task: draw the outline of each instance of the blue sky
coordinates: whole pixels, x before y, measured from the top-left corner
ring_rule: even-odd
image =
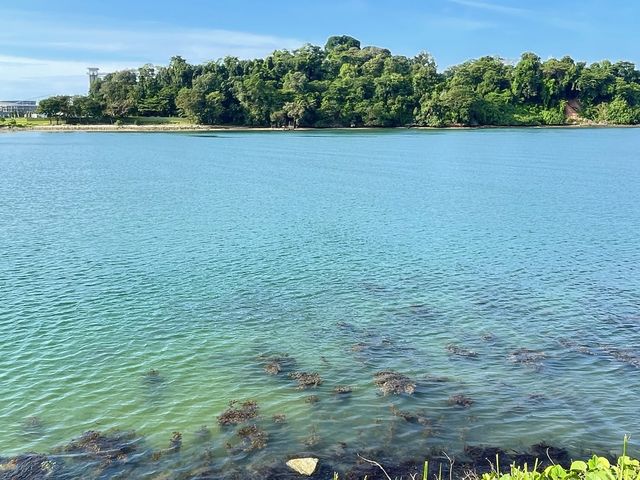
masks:
[[[0,0],[0,99],[29,99],[57,94],[83,94],[87,89],[86,66],[98,66],[104,71],[141,66],[145,63],[166,64],[172,55],[180,55],[194,63],[231,55],[247,58],[263,56],[278,48],[294,49],[306,43],[323,45],[329,35],[349,33],[364,44],[390,48],[393,53],[412,56],[421,51],[428,51],[435,57],[440,69],[483,55],[497,55],[513,62],[524,51],[534,51],[544,59],[569,55],[576,59],[591,62],[603,59],[639,61],[640,30],[636,27],[640,16],[640,3],[633,0],[413,0],[391,1],[367,0],[324,0],[320,2],[281,0],[270,2],[262,0],[183,0],[179,1],[153,0],[26,0],[16,1]]]

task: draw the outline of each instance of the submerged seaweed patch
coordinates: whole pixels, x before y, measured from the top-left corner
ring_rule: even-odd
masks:
[[[543,361],[548,357],[545,353],[541,351],[532,350],[527,348],[520,348],[510,352],[507,358],[512,363],[536,367],[541,367]]]
[[[65,452],[85,455],[107,461],[126,461],[129,455],[137,449],[135,442],[136,437],[134,432],[116,432],[108,434],[97,431],[87,431],[80,437],[71,441],[71,442],[63,448]]]
[[[334,394],[341,395],[351,394],[353,390],[351,386],[343,385],[339,386],[337,386],[333,389]]]
[[[272,419],[273,423],[278,424],[282,424],[286,422],[286,415],[284,414],[276,414],[272,416]]]
[[[470,407],[474,402],[472,399],[462,394],[452,395],[448,400],[448,404],[452,406],[457,406],[461,407],[466,408]]]
[[[208,442],[211,438],[211,431],[208,426],[204,425],[200,426],[197,431],[196,429],[195,435],[196,439],[200,442]]]
[[[468,358],[476,358],[479,356],[477,352],[467,348],[459,346],[455,344],[448,344],[445,348],[450,356],[456,356]]]
[[[607,360],[613,360],[636,368],[640,368],[640,354],[630,349],[621,349],[617,347],[605,344],[590,345],[588,344],[580,344],[568,339],[561,339],[559,342],[562,346],[572,351],[586,355],[594,356],[606,359]]]
[[[401,393],[412,394],[415,392],[416,384],[407,376],[394,371],[380,371],[375,374],[374,378],[374,382],[379,388],[384,395],[391,394],[403,394]]]
[[[261,429],[256,425],[243,426],[238,430],[237,435],[241,440],[244,451],[249,451],[266,448],[269,436],[267,432]]]
[[[316,395],[310,395],[306,397],[305,398],[305,403],[313,405],[319,402],[320,400],[320,398]]]
[[[36,416],[30,416],[25,419],[22,423],[21,427],[24,434],[30,436],[38,436],[44,434],[45,426],[43,422],[40,417]]]
[[[4,463],[0,458],[0,480],[38,480],[42,479],[53,478],[57,468],[57,464],[44,455],[32,453],[28,453],[11,458]]]
[[[258,415],[259,409],[258,405],[256,401],[246,401],[241,404],[237,401],[233,401],[228,404],[230,408],[218,416],[218,423],[223,426],[243,423],[255,418]]]
[[[158,460],[163,456],[167,454],[176,453],[180,451],[182,447],[182,435],[180,432],[174,431],[170,439],[168,448],[158,451],[153,453],[152,458],[154,460]]]
[[[287,354],[282,354],[280,355],[275,355],[271,356],[267,355],[260,355],[258,359],[262,365],[265,372],[270,375],[277,375],[281,372],[285,371],[289,371],[293,369],[297,363],[295,359]]]
[[[297,371],[289,374],[289,378],[296,380],[298,384],[298,389],[305,389],[311,387],[315,387],[321,384],[323,380],[317,372],[305,372]]]
[[[432,422],[426,416],[421,413],[415,413],[398,409],[395,405],[391,405],[390,408],[393,416],[400,418],[406,421],[406,422],[419,424],[425,426],[429,426]]]

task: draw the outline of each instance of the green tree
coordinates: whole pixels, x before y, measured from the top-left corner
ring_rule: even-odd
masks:
[[[517,99],[524,102],[534,102],[539,99],[542,88],[542,67],[540,57],[532,53],[524,53],[514,69],[513,74],[512,86],[513,92]]]
[[[361,44],[360,41],[352,37],[345,35],[338,36],[330,36],[325,45],[325,51],[330,51],[338,49],[349,49],[351,48],[360,49]]]
[[[46,116],[52,124],[54,117],[57,125],[61,121],[59,120],[68,118],[72,112],[71,107],[71,96],[60,95],[47,98],[40,101],[38,105],[37,112]]]

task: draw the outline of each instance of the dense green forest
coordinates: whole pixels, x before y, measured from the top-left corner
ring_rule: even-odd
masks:
[[[199,124],[260,126],[346,127],[357,126],[392,127],[396,126],[555,125],[578,121],[617,124],[640,124],[640,74],[633,63],[604,61],[588,65],[568,57],[543,61],[534,53],[524,53],[515,65],[496,57],[485,56],[438,72],[433,56],[423,52],[412,58],[394,55],[387,49],[361,46],[359,41],[349,36],[330,37],[324,47],[306,45],[294,51],[278,50],[263,59],[246,60],[230,57],[199,65],[191,65],[180,57],[173,57],[168,66],[158,67],[148,64],[137,69],[114,72],[94,82],[87,96],[57,96],[40,101],[39,110],[51,118],[61,118],[71,122],[114,121],[130,116],[184,116]]]

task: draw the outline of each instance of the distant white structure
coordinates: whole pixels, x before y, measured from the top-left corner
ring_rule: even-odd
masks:
[[[19,100],[15,101],[0,101],[0,117],[5,118],[30,117],[34,115],[36,111],[37,105],[36,101],[24,100]]]
[[[98,78],[103,77],[108,74],[104,73],[100,73],[98,67],[88,67],[87,70],[87,74],[89,77],[89,87],[94,84],[97,79],[98,81]]]

